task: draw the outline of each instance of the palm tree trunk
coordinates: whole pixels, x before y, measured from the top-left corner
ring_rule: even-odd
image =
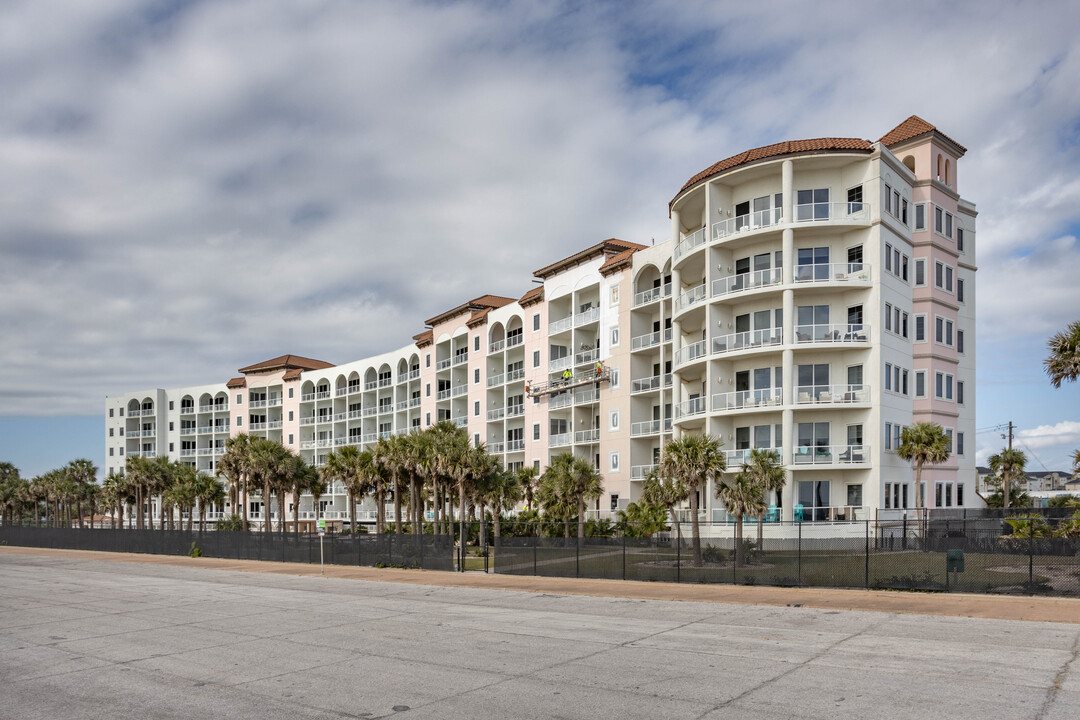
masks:
[[[464,479],[458,481],[460,511],[459,528],[460,546],[461,550],[462,564],[464,561],[466,544],[465,513],[466,515],[465,500],[465,492]]]
[[[740,513],[737,517],[736,523],[735,546],[735,563],[737,567],[742,567],[745,562],[744,558],[743,535],[743,515]]]
[[[402,533],[402,521],[401,484],[396,472],[394,478],[394,510],[395,514],[394,529],[394,534]]]
[[[270,528],[270,512],[271,506],[269,482],[264,482],[262,497],[262,508],[263,532],[268,532]]]
[[[673,505],[668,507],[669,512],[671,519],[671,523],[672,527],[675,531],[675,535],[670,539],[673,546],[677,543],[681,546],[681,526],[678,521],[676,512]]]
[[[763,542],[763,528],[765,517],[765,513],[761,511],[758,515],[757,530],[757,547],[759,551],[762,550]]]
[[[380,484],[376,492],[377,511],[376,522],[377,527],[376,530],[377,534],[381,534],[384,532],[385,524],[385,490],[380,482]]]
[[[297,491],[294,498],[293,518],[294,522],[294,535],[298,537],[299,535],[299,520],[300,492]]]
[[[355,534],[357,532],[356,515],[356,500],[351,490],[347,494],[347,500],[349,504],[350,528],[350,532]]]
[[[690,494],[692,530],[693,563],[695,567],[701,567],[703,564],[698,515],[698,494],[695,490],[691,490]]]
[[[585,507],[584,496],[578,496],[578,525],[577,530],[578,546],[581,547],[584,545],[585,529]]]
[[[1010,472],[1007,468],[1003,473],[1003,510],[1007,511],[1010,507],[1011,481]]]
[[[249,518],[247,494],[247,481],[245,478],[241,483],[241,487],[237,487],[237,503],[242,505],[242,527],[246,532],[249,528]],[[243,498],[241,501],[241,489],[243,492]]]
[[[278,496],[278,504],[279,526],[279,530],[284,535],[286,528],[285,494],[279,491]]]

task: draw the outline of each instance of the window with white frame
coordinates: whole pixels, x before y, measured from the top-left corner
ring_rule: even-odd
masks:
[[[960,227],[958,222],[956,230],[956,244],[958,252],[964,252],[964,229]]]
[[[952,320],[939,316],[935,316],[935,343],[942,345],[952,347],[954,343],[953,338],[954,324]]]
[[[957,432],[956,437],[956,453],[958,456],[962,456],[965,454],[964,443],[964,432]]]
[[[965,302],[965,291],[964,280],[958,277],[956,281],[957,282],[956,289],[957,300],[960,304]]]
[[[944,212],[942,208],[935,206],[934,210],[935,212],[934,228],[936,233],[943,234],[944,224]]]
[[[956,330],[956,348],[958,353],[963,354],[965,353],[964,344],[964,331],[960,330]]]
[[[619,305],[619,285],[615,284],[610,287],[610,305],[615,306]]]
[[[914,341],[917,343],[926,342],[926,326],[927,314],[916,314],[915,318]]]
[[[954,430],[951,428],[944,428],[944,432],[947,441],[946,446],[947,452],[950,457],[953,453],[954,439]]]
[[[620,342],[620,337],[619,326],[614,327],[610,328],[610,346],[615,347],[619,346]]]
[[[619,428],[619,410],[611,410],[609,416],[609,429],[612,431],[617,431]]]
[[[884,427],[884,449],[887,451],[893,451],[892,440],[892,429],[893,425],[889,422],[885,422]]]
[[[926,398],[926,370],[915,370],[915,398]]]
[[[619,472],[619,451],[614,451],[609,454],[609,464],[610,472]]]
[[[926,205],[921,203],[915,205],[915,223],[914,230],[926,230],[926,225],[925,219],[926,211]]]
[[[915,273],[914,282],[915,286],[926,286],[926,260],[923,258],[919,258],[915,260]]]
[[[536,312],[533,316],[533,331],[536,331],[540,330],[540,314]]]
[[[935,374],[935,397],[939,399],[948,400],[953,400],[954,384],[954,376],[950,374],[939,372]]]
[[[956,381],[956,400],[959,405],[964,405],[964,391],[965,381]]]
[[[611,368],[609,378],[610,376],[610,388],[615,389],[619,388],[619,384],[620,374],[618,368]]]
[[[908,278],[909,257],[897,248],[888,243],[885,243],[884,258],[885,270],[897,277],[906,282]]]

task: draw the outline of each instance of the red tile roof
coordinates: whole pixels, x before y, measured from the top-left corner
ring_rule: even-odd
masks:
[[[803,140],[786,141],[748,150],[720,161],[691,177],[680,190],[676,198],[689,188],[703,180],[743,165],[793,154],[839,152],[849,152],[853,151],[870,153],[873,145],[867,140],[852,138],[816,138]]]
[[[242,377],[230,379],[227,383],[227,388],[241,388],[246,386],[246,379]]]
[[[647,246],[612,238],[603,241],[561,260],[544,267],[534,272],[535,277],[545,278],[571,267],[601,255],[609,256],[618,254],[628,250],[638,250],[643,249]]]
[[[935,133],[950,143],[956,146],[960,151],[960,155],[966,154],[966,148],[950,138],[931,124],[916,115],[912,115],[881,138],[880,142],[888,148],[913,138],[929,133]]]
[[[287,381],[296,380],[300,378],[303,371],[301,368],[294,368],[286,371],[283,375],[283,380]]]
[[[468,327],[474,327],[485,322],[488,314],[490,312],[490,308],[486,308],[479,310],[474,310],[471,317],[466,323]]]
[[[282,368],[299,368],[305,370],[323,369],[333,367],[333,364],[318,360],[295,355],[288,354],[239,369],[240,373],[261,372]]]
[[[542,301],[544,296],[544,285],[538,285],[532,288],[522,295],[518,302],[523,307]]]
[[[413,338],[418,347],[423,347],[432,343],[433,341],[433,331],[429,329],[421,333],[414,335]]]
[[[476,311],[486,308],[490,309],[499,308],[511,303],[515,302],[515,298],[508,298],[489,294],[478,297],[454,308],[438,315],[425,321],[425,324],[432,326],[468,311]]]
[[[599,271],[603,276],[617,271],[630,264],[632,256],[638,250],[634,249],[629,249],[611,256],[600,266]]]

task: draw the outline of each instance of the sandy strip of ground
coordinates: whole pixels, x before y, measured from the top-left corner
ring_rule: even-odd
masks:
[[[839,589],[661,583],[485,574],[481,572],[456,573],[435,571],[326,565],[325,577],[434,586],[497,589],[527,592],[677,601],[802,607],[1080,624],[1080,599],[1073,598],[934,593]],[[300,576],[318,576],[322,574],[318,565],[209,558],[0,546],[0,554],[92,559],[102,561],[152,564]]]

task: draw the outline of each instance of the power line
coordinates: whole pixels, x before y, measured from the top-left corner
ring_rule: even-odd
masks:
[[[1031,448],[1024,443],[1018,436],[1016,439],[1017,443],[1022,445],[1025,449],[1042,467],[1045,472],[1050,472],[1048,468],[1034,452]]]

